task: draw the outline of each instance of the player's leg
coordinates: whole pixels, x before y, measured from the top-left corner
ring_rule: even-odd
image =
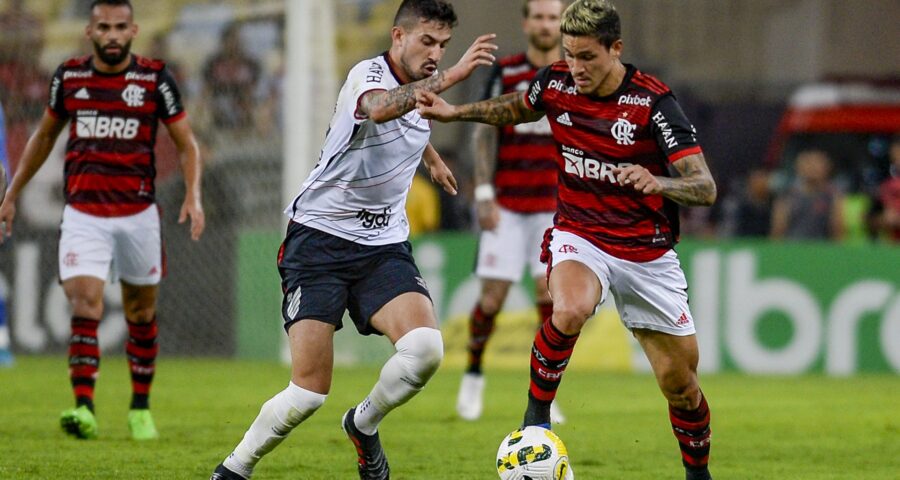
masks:
[[[548,286],[546,277],[543,275],[534,277],[534,279],[536,306],[539,316],[538,331],[542,328],[544,322],[551,318],[553,305]],[[555,397],[550,406],[550,412],[551,422],[555,424],[563,424],[567,420]]]
[[[686,468],[688,480],[704,480],[711,479],[708,469],[711,433],[710,428],[710,410],[699,384],[697,374],[699,354],[695,335],[677,336],[647,329],[636,329],[632,332],[641,345],[652,367],[659,386],[669,405],[669,415],[673,430],[681,448],[683,464]]]
[[[234,450],[216,470],[211,479],[215,480],[249,478],[261,458],[279,445],[295,427],[311,416],[324,402],[330,389],[333,366],[333,336],[336,326],[317,320],[300,320],[292,323],[288,330],[292,363],[291,381],[287,387],[263,404],[258,415]]]
[[[14,357],[11,351],[10,343],[11,344],[8,326],[8,312],[5,299],[6,292],[5,285],[0,285],[0,367],[11,367],[14,363]]]
[[[149,410],[149,396],[155,372],[155,363],[160,348],[157,341],[158,329],[156,314],[156,306],[158,295],[158,285],[133,285],[123,280],[121,284],[123,307],[128,333],[125,349],[131,377],[132,395],[128,417],[129,429],[134,440],[146,440],[158,438],[158,432]]]
[[[502,308],[512,282],[505,280],[482,278],[481,283],[481,293],[469,320],[469,341],[467,345],[468,357],[468,365],[461,382],[456,405],[457,412],[462,419],[469,420],[477,420],[481,415],[483,407],[483,394],[485,382],[482,370],[482,357],[494,328],[495,318]]]
[[[527,407],[523,425],[542,425],[551,423],[550,407],[583,326],[593,313],[601,299],[602,287],[597,275],[586,264],[569,260],[556,264],[550,272],[549,289],[553,298],[553,311],[550,321],[545,321],[535,337],[531,355],[531,379]]]
[[[100,351],[98,341],[98,327],[103,314],[103,302],[104,280],[92,276],[80,275],[63,280],[63,288],[72,311],[71,324],[71,333],[68,352],[69,366],[69,375],[75,398],[75,408],[64,411],[61,416],[61,425],[67,433],[78,438],[90,439],[97,437],[97,424],[94,415],[94,390],[100,363]]]

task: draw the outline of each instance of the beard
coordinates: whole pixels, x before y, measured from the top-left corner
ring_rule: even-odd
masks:
[[[100,44],[95,41],[93,42],[95,54],[100,58],[100,60],[109,65],[117,65],[129,57],[131,45],[132,42],[130,40],[123,45],[114,45],[120,48],[118,54],[109,53],[106,49],[112,45],[107,45],[107,47],[101,47]]]
[[[550,35],[533,34],[529,36],[529,43],[540,51],[547,52],[559,47],[559,38]]]

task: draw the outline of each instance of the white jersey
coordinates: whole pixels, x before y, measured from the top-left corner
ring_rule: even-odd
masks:
[[[401,85],[389,64],[386,54],[361,62],[352,68],[341,90],[318,163],[302,186],[300,192],[284,212],[296,222],[357,243],[368,245],[383,245],[405,241],[410,233],[405,210],[406,199],[414,175],[430,136],[430,122],[413,110],[399,118],[380,124],[368,119],[357,109],[362,94],[376,90],[391,90]]]

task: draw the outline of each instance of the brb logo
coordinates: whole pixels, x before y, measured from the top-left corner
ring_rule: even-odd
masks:
[[[378,214],[370,212],[366,209],[362,209],[357,213],[356,218],[361,221],[362,228],[370,229],[374,229],[387,227],[389,223],[391,215],[390,208],[385,207],[382,212],[383,213]]]
[[[617,144],[622,145],[634,145],[635,143],[633,137],[637,126],[624,118],[620,118],[611,128],[611,132],[613,136],[617,141]]]
[[[633,164],[626,162],[615,164],[585,157],[583,151],[563,145],[562,148],[562,155],[565,160],[565,172],[583,178],[604,180],[614,184],[618,183],[612,170],[615,168],[625,168]]]
[[[138,119],[127,119],[119,117],[111,117],[94,115],[77,117],[76,128],[76,134],[78,138],[91,139],[121,139],[130,140],[135,138],[139,132],[140,122]]]

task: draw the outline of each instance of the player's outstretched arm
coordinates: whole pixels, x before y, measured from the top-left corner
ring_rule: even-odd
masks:
[[[190,232],[192,240],[198,241],[205,228],[205,216],[202,204],[201,182],[202,170],[199,147],[186,117],[166,125],[178,151],[183,172],[186,191],[184,201],[180,210],[178,222],[183,223],[190,217]]]
[[[16,212],[15,204],[21,192],[45,162],[52,150],[58,136],[67,122],[66,120],[58,119],[46,112],[45,112],[37,129],[28,140],[22,155],[17,172],[13,178],[0,205],[0,243],[4,242],[2,238],[11,236],[13,222]]]
[[[493,182],[496,164],[498,135],[498,129],[490,125],[477,124],[473,132],[474,156],[474,172],[476,211],[479,227],[483,230],[494,230],[499,223],[499,206],[496,200]]]
[[[455,106],[448,103],[434,93],[419,90],[416,94],[416,106],[420,114],[425,118],[436,120],[441,122],[464,121],[471,121],[500,126],[530,122],[536,121],[544,116],[544,112],[533,111],[526,105],[524,94],[520,92],[514,92],[490,99],[478,102]]]
[[[496,36],[495,34],[486,34],[477,38],[474,42],[455,65],[430,77],[386,91],[374,91],[364,94],[360,100],[360,110],[370,119],[377,123],[381,123],[395,119],[411,111],[416,105],[415,91],[425,91],[439,93],[464,80],[479,66],[490,66],[496,58],[492,53],[499,47],[491,42]]]
[[[457,182],[450,169],[443,161],[438,153],[429,142],[423,154],[423,160],[429,172],[432,182],[441,185],[446,192],[452,195],[456,195],[458,188]]]
[[[634,165],[624,168],[616,168],[612,170],[621,186],[625,187],[630,186],[634,189],[645,194],[658,194],[666,197],[684,206],[709,206],[713,204],[717,195],[716,185],[702,153],[685,156],[672,164],[681,176],[676,178],[655,176],[642,166]]]

